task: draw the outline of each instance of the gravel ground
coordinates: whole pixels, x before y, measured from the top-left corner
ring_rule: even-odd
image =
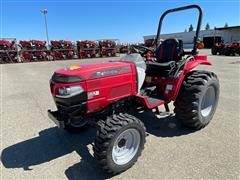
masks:
[[[104,179],[108,178],[119,179],[193,179],[240,179],[239,140],[239,121],[240,117],[239,110],[239,93],[240,95],[239,86],[240,78],[239,73],[240,61],[240,57],[210,56],[208,57],[214,66],[202,66],[202,68],[212,70],[218,75],[220,82],[220,101],[215,115],[211,123],[205,128],[199,131],[193,131],[183,127],[173,116],[163,118],[157,117],[152,114],[148,113],[143,114],[142,119],[146,124],[148,136],[144,151],[138,161],[132,168],[121,174],[116,176],[110,176],[105,173],[96,162],[92,155],[92,145],[95,134],[95,129],[91,128],[88,130],[76,135],[69,134],[60,129],[56,128],[54,124],[47,116],[47,109],[56,109],[49,90],[49,78],[56,69],[75,64],[100,61],[103,61],[107,59],[96,59],[33,63],[0,65],[0,98],[1,104],[0,108],[1,162],[1,179],[8,179]],[[209,50],[203,50],[204,53],[209,53]]]

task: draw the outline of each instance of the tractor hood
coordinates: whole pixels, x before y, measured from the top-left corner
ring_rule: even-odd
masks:
[[[122,61],[117,61],[113,62],[105,62],[90,64],[86,64],[76,65],[68,67],[55,71],[55,74],[63,76],[77,76],[81,77],[82,80],[92,79],[109,76],[121,74],[123,73],[127,73],[131,72],[131,63]]]

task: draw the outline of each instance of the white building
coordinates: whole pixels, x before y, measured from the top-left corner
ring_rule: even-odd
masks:
[[[224,43],[228,43],[236,41],[240,41],[240,26],[233,26],[229,27],[216,28],[213,30],[201,30],[199,34],[199,38],[204,42],[206,48],[210,48],[213,46],[214,42],[219,42],[224,41]],[[182,40],[185,47],[189,47],[192,46],[193,40],[193,38],[196,32],[194,31],[190,32],[173,33],[169,34],[163,34],[159,37],[162,39],[171,38],[175,38],[180,39]],[[144,36],[144,41],[148,39],[154,39],[155,37],[155,35],[147,35],[149,36]]]

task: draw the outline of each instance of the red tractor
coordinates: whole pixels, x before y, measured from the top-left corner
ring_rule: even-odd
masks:
[[[212,55],[218,55],[216,54],[222,55],[223,54],[223,50],[225,46],[223,42],[218,42],[220,43],[214,43],[216,44],[212,47],[211,51]]]
[[[75,54],[76,56],[73,44],[71,41],[59,40],[54,40],[52,41],[51,42],[51,48],[52,54],[54,59],[70,59],[74,58]]]
[[[199,65],[211,65],[206,55],[200,55],[197,51],[198,43],[197,41],[200,29],[202,17],[202,11],[200,7],[196,5],[182,7],[168,10],[161,16],[157,33],[156,41],[157,47],[154,52],[155,58],[147,61],[145,58],[147,52],[152,50],[142,46],[134,46],[138,53],[127,55],[120,60],[100,63],[79,65],[57,70],[53,75],[50,81],[50,87],[53,98],[57,107],[57,111],[48,110],[49,117],[60,127],[68,131],[79,131],[83,128],[94,122],[98,127],[93,148],[94,152],[94,156],[104,169],[113,174],[119,173],[129,168],[136,162],[144,147],[146,135],[146,130],[142,121],[134,115],[140,111],[147,110],[154,110],[153,113],[159,113],[158,107],[163,105],[168,113],[169,111],[168,105],[172,100],[175,106],[174,110],[176,118],[188,127],[196,129],[204,128],[212,119],[218,103],[219,95],[219,82],[217,76],[213,72],[194,69]],[[173,38],[167,39],[160,43],[160,35],[163,19],[169,13],[193,8],[199,11],[199,16],[196,33],[193,39],[194,44],[192,51],[183,51],[183,46],[177,39]]]
[[[34,40],[27,41],[25,40],[20,40],[19,43],[21,48],[21,52],[23,60],[23,61],[27,62],[31,61],[46,60],[52,60],[52,57],[50,52],[47,48],[46,45],[46,41]]]
[[[225,45],[222,51],[222,55],[223,54],[227,56],[233,55],[237,54],[240,55],[240,42],[231,42],[233,43],[225,44]]]
[[[98,42],[94,41],[85,40],[83,41],[77,41],[77,47],[79,54],[80,58],[86,58],[99,57],[100,55],[100,51]]]
[[[236,42],[238,41],[230,43],[224,44],[223,42],[219,43],[217,43],[212,47],[211,51],[213,55],[218,55],[216,54],[222,55],[224,55],[228,56],[237,54],[240,55],[240,42]]]
[[[5,38],[4,39],[0,39],[0,63],[4,63],[17,62],[21,62],[21,61],[18,55],[18,51],[16,41],[15,39]]]

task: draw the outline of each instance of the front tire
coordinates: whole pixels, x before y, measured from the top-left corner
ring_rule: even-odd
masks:
[[[102,122],[101,128],[97,132],[97,137],[96,137],[93,149],[94,151],[94,156],[97,160],[108,173],[116,174],[124,171],[134,165],[141,153],[144,148],[146,134],[145,133],[145,128],[143,124],[140,120],[133,116],[126,113],[119,113],[121,114],[111,116],[106,119],[107,120]]]
[[[176,118],[180,120],[185,126],[190,127],[196,129],[200,129],[206,126],[211,120],[215,112],[218,103],[219,95],[219,82],[217,76],[213,72],[203,71],[194,71],[186,77],[183,83],[177,98],[174,103],[175,107],[174,111],[176,115]]]

